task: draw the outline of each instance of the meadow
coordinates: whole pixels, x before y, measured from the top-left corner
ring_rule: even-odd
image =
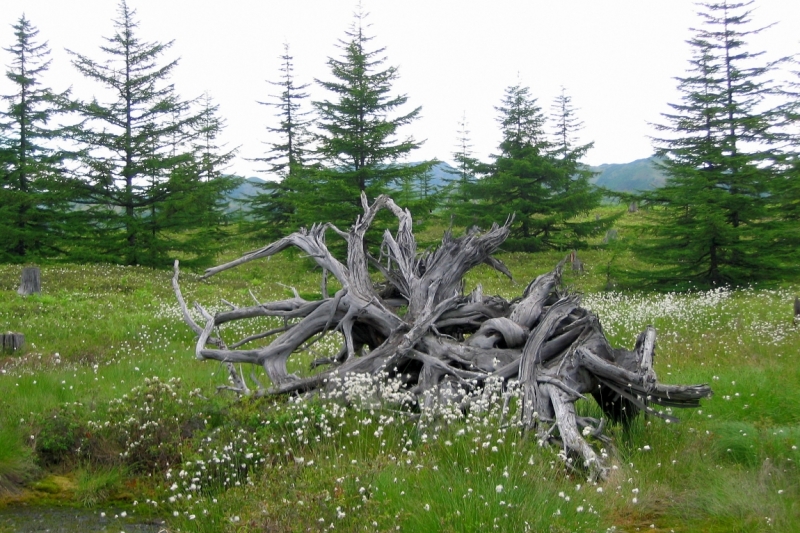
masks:
[[[721,289],[680,294],[605,291],[611,251],[585,251],[586,274],[567,273],[565,281],[599,317],[612,344],[631,347],[637,334],[650,323],[659,331],[655,368],[664,383],[710,383],[716,394],[698,409],[677,412],[679,425],[640,417],[629,427],[609,427],[614,446],[605,448],[614,466],[609,480],[597,484],[565,466],[560,449],[539,446],[534,436],[521,433],[514,416],[519,394],[515,388],[488,387],[467,413],[444,408],[430,416],[402,407],[402,391],[382,389],[372,380],[351,380],[339,394],[328,396],[243,398],[215,390],[226,381],[226,370],[217,363],[194,359],[194,336],[182,321],[170,285],[171,272],[105,265],[58,265],[42,267],[42,294],[23,298],[16,294],[21,266],[0,265],[0,328],[26,333],[27,350],[0,360],[0,506],[22,503],[123,508],[129,516],[164,518],[168,532],[343,531],[731,532],[800,531],[800,328],[793,323],[791,304],[799,287]],[[262,300],[290,297],[292,286],[307,298],[319,293],[318,276],[306,259],[288,253],[267,261],[251,263],[204,281],[184,272],[181,283],[185,299],[223,308],[222,299],[244,306],[252,301],[250,290]],[[562,254],[499,254],[515,276],[513,282],[482,266],[467,276],[467,289],[480,282],[488,295],[517,296],[531,278],[552,268]],[[294,361],[294,372],[307,372],[310,359],[335,351],[335,335]],[[222,334],[237,337],[264,326],[264,322],[232,325]],[[582,413],[600,416],[593,402],[581,403]]]

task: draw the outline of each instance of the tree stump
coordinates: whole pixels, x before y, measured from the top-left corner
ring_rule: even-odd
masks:
[[[3,353],[12,353],[17,351],[21,351],[24,346],[24,335],[20,333],[8,332],[4,334],[0,334],[0,344]]]
[[[40,271],[39,267],[25,267],[22,272],[21,283],[18,289],[18,294],[25,296],[32,294],[41,292],[41,284]]]
[[[577,415],[574,402],[592,395],[608,419],[627,424],[639,411],[676,423],[671,408],[693,408],[713,393],[707,385],[667,385],[659,382],[653,367],[657,332],[650,326],[640,335],[633,350],[611,347],[596,315],[580,306],[580,296],[561,287],[562,271],[569,260],[575,269],[583,267],[575,252],[563,259],[552,271],[539,275],[513,300],[485,295],[479,285],[470,293],[464,293],[464,275],[473,268],[484,263],[510,277],[508,268],[492,255],[510,234],[510,221],[484,232],[475,227],[459,238],[446,231],[438,247],[419,252],[413,231],[411,214],[382,194],[371,205],[362,193],[363,214],[347,232],[327,223],[305,228],[228,263],[207,270],[203,279],[256,259],[267,258],[291,247],[299,248],[342,287],[333,295],[324,295],[322,300],[305,300],[295,291],[293,298],[211,313],[198,303],[192,316],[179,286],[179,266],[176,260],[172,285],[186,325],[196,334],[195,355],[199,360],[215,360],[227,365],[230,385],[219,387],[243,394],[309,394],[346,388],[348,382],[368,380],[384,383],[389,397],[400,406],[435,414],[437,404],[467,412],[485,399],[484,387],[522,391],[514,422],[535,433],[541,443],[552,443],[563,449],[573,467],[584,466],[591,478],[604,479],[610,470],[604,454],[596,452],[592,443],[611,442],[602,432],[606,421]],[[328,369],[305,377],[289,374],[286,361],[294,354],[305,352],[326,335],[337,334],[333,356],[317,358],[311,367]],[[232,332],[218,327],[229,322],[267,316],[282,318],[282,325],[229,343],[222,337]],[[364,238],[372,222],[383,208],[399,219],[396,234],[386,229],[381,246],[370,249]],[[265,389],[255,377],[256,392],[250,390],[241,366],[237,371],[236,362],[262,367],[272,384]],[[325,230],[332,230],[347,242],[346,264],[332,255],[326,245]],[[381,274],[382,281],[374,282],[374,274]]]
[[[569,256],[569,260],[571,264],[573,272],[581,273],[585,273],[584,264],[578,257],[577,253],[574,249]]]
[[[633,201],[635,202],[631,202],[628,207],[628,211],[629,213],[633,213],[638,212],[638,206],[637,202]]]
[[[794,322],[796,323],[800,322],[800,297],[795,297],[794,304]]]

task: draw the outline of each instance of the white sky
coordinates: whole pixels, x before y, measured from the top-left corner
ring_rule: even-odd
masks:
[[[688,65],[690,28],[701,25],[694,2],[685,0],[362,0],[376,45],[387,47],[388,65],[400,67],[395,92],[409,95],[407,110],[422,105],[422,119],[400,131],[426,143],[408,158],[413,161],[435,158],[451,162],[461,117],[465,112],[476,156],[485,158],[496,149],[499,139],[495,110],[506,88],[520,80],[548,112],[553,99],[564,85],[585,125],[580,141],[596,143],[585,160],[590,164],[623,163],[651,155],[650,135],[669,102],[679,102],[673,77],[683,75]],[[273,109],[256,104],[277,91],[264,80],[278,80],[283,43],[288,42],[294,57],[296,81],[313,83],[308,92],[317,100],[332,97],[314,84],[312,79],[333,80],[325,60],[340,53],[335,45],[352,23],[356,0],[129,0],[139,19],[142,39],[176,42],[165,59],[181,58],[172,80],[181,96],[191,99],[208,90],[228,123],[223,139],[230,147],[241,146],[230,171],[252,177],[259,165],[245,159],[263,155],[264,142],[272,140],[264,127],[277,125]],[[72,68],[65,47],[100,61],[102,38],[112,35],[118,0],[0,0],[0,47],[13,44],[13,25],[23,12],[40,31],[40,41],[49,41],[53,63],[43,82],[56,91],[72,86],[74,96],[87,99],[101,91]],[[768,59],[800,53],[800,0],[759,0],[755,6],[753,27],[778,23],[750,41],[752,51],[766,50]],[[0,94],[12,92],[11,83],[2,76]],[[0,63],[8,66],[11,55],[2,51]]]

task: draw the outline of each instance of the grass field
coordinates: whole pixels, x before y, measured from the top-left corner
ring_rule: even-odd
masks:
[[[515,391],[488,390],[483,410],[421,418],[376,401],[372,382],[348,383],[349,408],[340,399],[239,399],[214,392],[227,376],[218,364],[193,358],[193,335],[182,322],[170,288],[171,272],[126,267],[69,265],[42,267],[42,294],[21,299],[16,293],[21,267],[0,265],[0,329],[25,333],[26,353],[3,357],[0,366],[0,505],[26,501],[90,506],[120,504],[135,516],[165,516],[170,531],[492,531],[603,532],[607,531],[716,532],[800,531],[800,332],[792,322],[791,304],[798,287],[667,294],[605,292],[610,251],[586,251],[586,275],[566,274],[566,284],[584,294],[584,305],[597,313],[612,344],[629,346],[648,323],[658,328],[657,370],[663,383],[711,383],[716,395],[699,409],[675,413],[683,422],[670,425],[658,419],[639,419],[629,428],[611,427],[613,472],[609,480],[598,485],[566,470],[557,449],[539,447],[534,437],[521,434],[496,399],[508,394],[513,411]],[[188,272],[181,278],[185,298],[222,309],[221,298],[245,306],[251,302],[250,290],[261,300],[289,297],[292,285],[308,298],[319,292],[317,276],[306,259],[287,255],[246,265],[203,282]],[[481,266],[467,277],[468,287],[481,282],[485,293],[517,296],[531,278],[552,268],[561,254],[501,254],[517,279],[514,283]],[[263,323],[231,326],[233,336],[261,329]],[[308,359],[298,358],[293,370],[307,372]],[[67,488],[50,488],[53,479],[68,479]],[[582,404],[581,411],[597,415],[596,405]],[[335,338],[316,349],[333,351]]]

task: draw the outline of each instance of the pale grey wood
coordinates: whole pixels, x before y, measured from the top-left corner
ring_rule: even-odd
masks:
[[[413,231],[412,215],[385,195],[371,203],[362,195],[363,214],[346,233],[326,223],[299,231],[229,263],[207,270],[204,278],[294,246],[309,255],[322,270],[321,301],[305,301],[296,291],[290,299],[262,303],[254,294],[255,305],[241,306],[234,303],[213,316],[196,303],[201,324],[194,321],[178,284],[178,265],[176,261],[173,286],[184,320],[197,336],[196,357],[215,360],[228,366],[230,384],[221,387],[242,394],[302,394],[336,387],[345,377],[363,373],[379,379],[396,379],[422,411],[446,402],[469,411],[475,398],[469,394],[492,380],[504,385],[516,378],[524,391],[521,418],[526,430],[534,431],[543,442],[559,443],[575,468],[586,470],[592,478],[604,478],[609,466],[591,443],[610,443],[603,433],[605,421],[576,416],[574,402],[593,396],[611,420],[625,423],[642,410],[672,421],[677,418],[652,406],[695,407],[712,392],[706,385],[666,385],[659,383],[653,366],[657,333],[651,326],[642,332],[632,350],[610,346],[598,318],[580,305],[580,298],[562,290],[561,277],[564,264],[582,265],[574,252],[549,272],[536,277],[514,301],[485,294],[481,286],[465,295],[464,276],[471,268],[485,263],[511,278],[508,268],[491,256],[508,236],[510,220],[484,232],[474,227],[458,238],[446,231],[437,248],[419,252]],[[303,378],[287,373],[287,360],[333,334],[338,334],[332,357],[314,357],[313,367],[328,367],[314,376]],[[232,322],[267,316],[283,318],[283,326],[252,334],[229,345],[220,337],[219,326]],[[379,252],[368,250],[364,237],[380,211],[386,209],[397,218],[397,231],[385,230]],[[326,229],[331,229],[347,243],[347,260],[342,264],[329,253],[324,240]],[[271,380],[263,386],[253,373],[254,391],[248,388],[242,368],[260,366]],[[330,273],[343,287],[332,296],[327,295],[326,276]]]
[[[0,334],[0,347],[4,353],[13,353],[23,350],[25,343],[25,337],[23,333],[8,332],[4,334]]]
[[[19,295],[26,296],[33,294],[37,294],[41,293],[41,276],[39,267],[24,267],[22,271],[20,285],[17,291]]]

